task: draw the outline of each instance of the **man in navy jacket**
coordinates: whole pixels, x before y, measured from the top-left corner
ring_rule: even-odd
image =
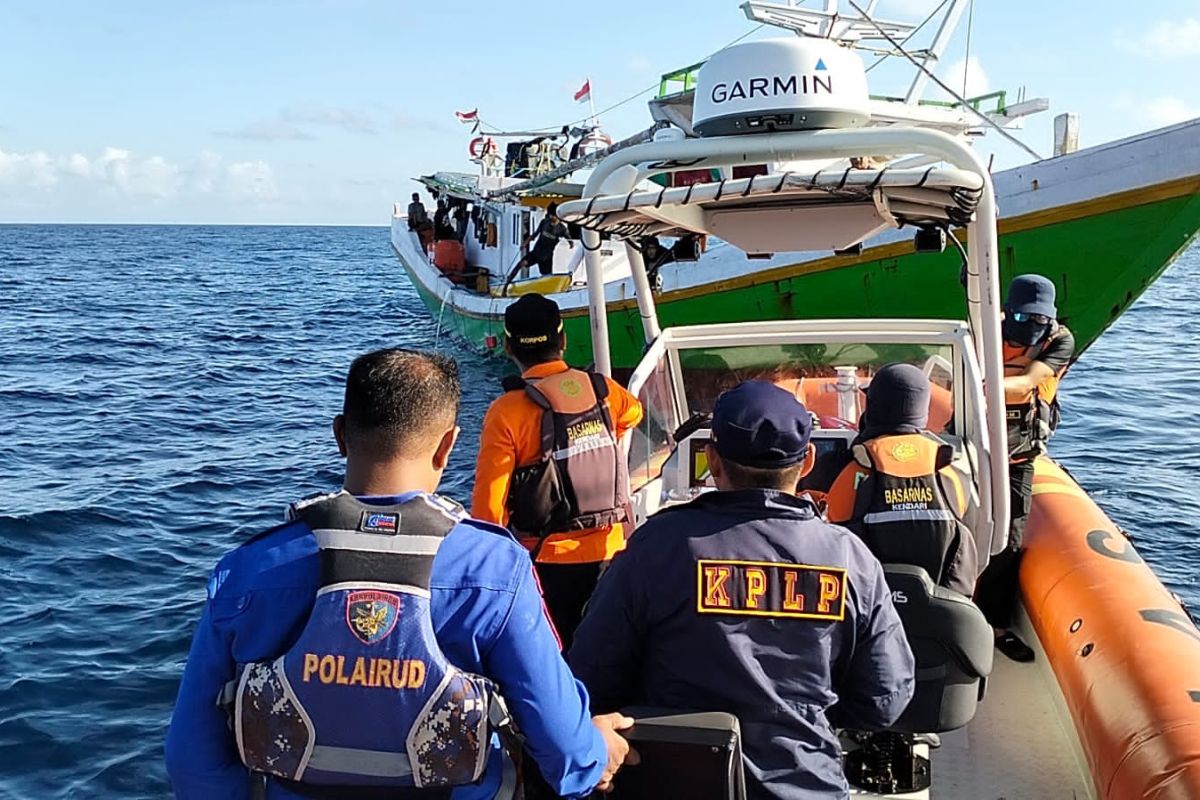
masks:
[[[888,726],[900,716],[914,693],[914,661],[879,563],[856,535],[820,520],[811,501],[793,494],[801,472],[812,466],[811,416],[792,394],[767,382],[749,381],[722,395],[715,404],[707,459],[717,489],[689,503],[662,511],[637,530],[598,584],[569,654],[570,664],[591,692],[593,711],[613,711],[631,705],[730,712],[740,719],[749,798],[807,799],[848,797],[835,727],[866,729]]]
[[[552,787],[565,796],[578,796],[607,786],[628,752],[628,744],[614,731],[628,727],[633,720],[614,714],[590,719],[586,689],[569,672],[547,619],[527,552],[503,529],[471,519],[434,495],[459,431],[455,424],[461,390],[454,361],[440,356],[400,350],[382,350],[358,358],[349,369],[343,413],[333,422],[340,453],[347,458],[344,490],[362,502],[384,506],[405,503],[422,493],[457,517],[433,557],[429,607],[437,645],[454,666],[494,681],[526,739],[524,746]],[[217,706],[218,696],[245,664],[270,661],[288,650],[307,623],[320,582],[318,537],[299,517],[252,539],[223,558],[208,581],[208,598],[191,648],[166,743],[167,767],[177,798],[240,800],[251,797],[252,775],[244,764],[226,712]],[[478,783],[455,789],[454,798],[495,798],[502,782],[502,754],[494,740],[487,770]],[[267,798],[309,797],[272,778],[267,784]],[[353,706],[345,709],[344,726],[359,725]],[[387,702],[388,690],[379,690],[379,702]]]

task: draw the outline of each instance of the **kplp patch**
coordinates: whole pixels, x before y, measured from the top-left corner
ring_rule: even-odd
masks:
[[[399,527],[400,517],[398,513],[364,511],[360,520],[359,529],[365,532],[385,534],[397,534]]]
[[[396,626],[401,608],[401,599],[397,595],[380,591],[358,591],[347,594],[346,621],[352,633],[365,644],[373,644],[387,637]]]

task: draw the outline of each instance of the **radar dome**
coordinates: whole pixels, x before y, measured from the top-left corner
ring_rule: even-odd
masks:
[[[694,97],[693,128],[701,136],[708,136],[857,127],[865,126],[869,119],[869,95],[864,67],[861,60],[853,51],[827,39],[795,37],[760,40],[735,45],[718,52],[704,64],[699,73]]]

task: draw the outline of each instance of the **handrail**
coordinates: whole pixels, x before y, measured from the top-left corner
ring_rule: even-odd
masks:
[[[870,156],[926,155],[979,175],[984,183],[975,222],[968,227],[967,293],[970,325],[986,383],[986,427],[981,441],[987,458],[980,464],[981,483],[992,490],[980,500],[983,525],[990,527],[993,552],[1007,544],[1009,511],[1008,464],[1000,325],[1000,296],[995,191],[986,163],[966,142],[938,131],[918,128],[868,128],[864,129],[776,133],[654,142],[636,145],[609,156],[595,168],[584,189],[583,198],[628,192],[647,176],[672,170],[823,158],[831,159]],[[582,232],[587,273],[593,349],[596,370],[611,374],[605,283],[599,254],[600,234],[587,228]],[[653,297],[639,298],[653,311]]]

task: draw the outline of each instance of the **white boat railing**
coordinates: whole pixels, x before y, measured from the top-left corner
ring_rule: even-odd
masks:
[[[785,161],[883,156],[924,155],[978,175],[983,183],[974,221],[968,225],[966,284],[969,322],[978,361],[983,367],[986,431],[980,469],[981,484],[989,490],[981,493],[981,515],[994,543],[1007,535],[1009,512],[1008,462],[1000,323],[1001,315],[995,193],[985,162],[965,142],[937,131],[914,128],[871,128],[777,133],[662,141],[637,145],[613,154],[596,166],[585,187],[581,203],[599,195],[629,194],[647,176],[677,171]],[[587,270],[591,329],[595,369],[607,375],[612,373],[606,301],[599,250],[602,239],[598,231],[586,229],[582,232]],[[647,344],[655,341],[661,333],[654,299],[641,256],[627,243],[633,280]]]

